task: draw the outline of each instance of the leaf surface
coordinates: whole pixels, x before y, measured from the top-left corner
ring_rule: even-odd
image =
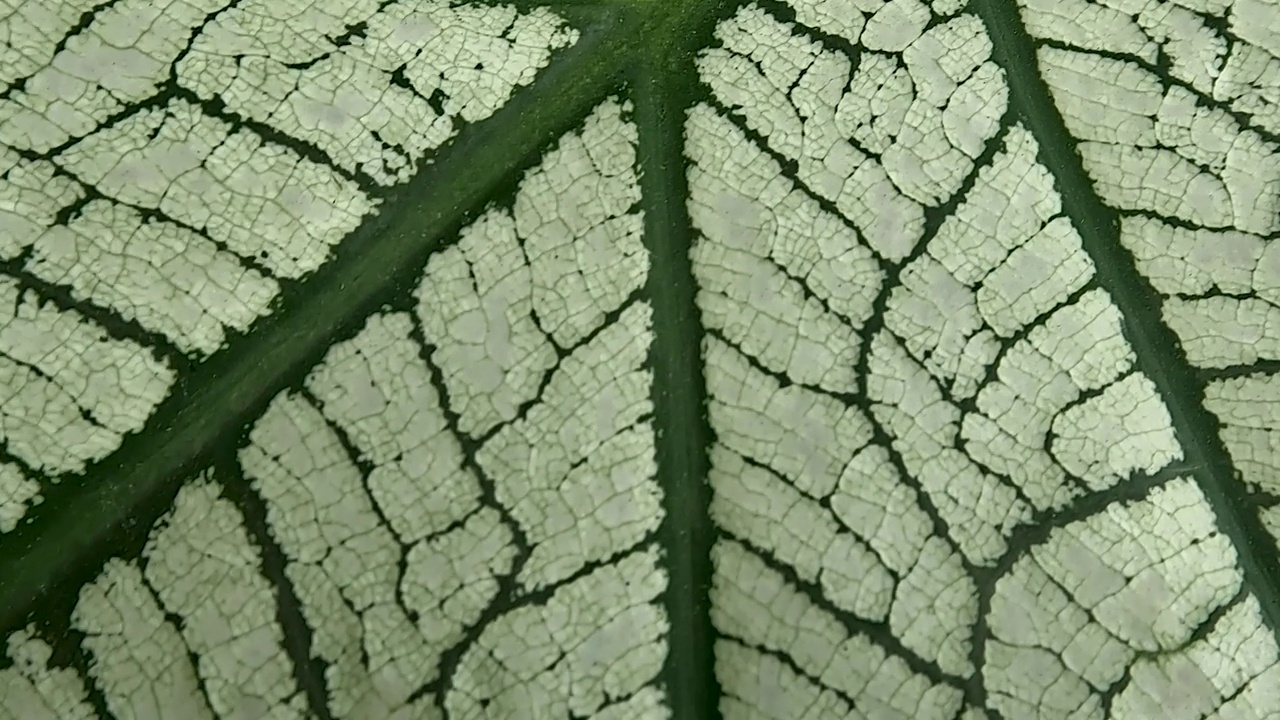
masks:
[[[122,2],[20,6],[2,19],[0,111],[0,597],[0,718],[380,719],[583,718],[1249,719],[1267,717],[1280,694],[1277,468],[1280,349],[1280,164],[1277,159],[1280,12],[1272,1],[1047,4],[1041,0],[819,0],[603,4]]]

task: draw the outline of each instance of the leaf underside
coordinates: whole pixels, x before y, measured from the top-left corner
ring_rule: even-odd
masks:
[[[1280,583],[1275,562],[1280,512],[1280,7],[1272,0],[972,0],[793,0],[577,3],[349,2],[67,0],[20,5],[0,25],[0,286],[0,719],[409,718],[777,719],[1267,718],[1280,701]]]

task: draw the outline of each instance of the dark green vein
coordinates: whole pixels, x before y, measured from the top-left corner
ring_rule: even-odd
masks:
[[[715,675],[714,632],[710,617],[711,548],[716,536],[708,520],[710,497],[707,448],[712,437],[705,411],[705,391],[701,353],[702,327],[695,304],[696,287],[689,253],[693,234],[686,208],[687,184],[683,154],[684,120],[693,63],[655,53],[639,71],[633,91],[635,121],[639,130],[640,181],[645,210],[644,235],[652,264],[646,291],[653,308],[655,337],[650,356],[654,377],[653,393],[657,472],[663,487],[665,514],[660,532],[670,581],[664,598],[671,628],[669,651],[662,674],[674,720],[716,720],[721,689]],[[667,76],[669,63],[686,66],[683,75]]]
[[[1126,318],[1125,334],[1137,356],[1139,369],[1154,383],[1172,418],[1175,434],[1195,477],[1215,513],[1220,531],[1229,537],[1236,548],[1245,581],[1257,598],[1265,619],[1274,632],[1280,633],[1280,566],[1274,562],[1275,544],[1247,503],[1244,489],[1218,432],[1218,423],[1202,404],[1202,388],[1177,339],[1161,318],[1159,295],[1138,271],[1133,256],[1120,244],[1118,213],[1102,203],[1095,193],[1073,141],[1046,85],[1039,73],[1034,44],[1021,23],[1013,0],[975,0],[974,8],[982,18],[992,39],[994,59],[1006,70],[1012,98],[1023,119],[1040,144],[1040,160],[1056,178],[1065,211],[1081,235],[1084,248],[1094,261],[1097,280]]]
[[[242,517],[243,528],[250,541],[260,553],[262,575],[272,587],[275,603],[275,618],[283,632],[283,648],[290,661],[294,681],[304,697],[311,716],[316,720],[334,720],[328,704],[330,693],[327,681],[327,670],[331,665],[315,651],[312,630],[296,586],[286,571],[289,560],[284,549],[272,533],[267,502],[244,476],[235,452],[227,452],[216,461],[215,478],[221,486],[223,496],[234,505]]]

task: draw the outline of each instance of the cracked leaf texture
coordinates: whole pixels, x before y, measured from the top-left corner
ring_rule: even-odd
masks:
[[[1107,2],[1069,22],[1030,26],[1042,44],[1037,54],[1053,94],[1103,200],[1121,213],[1120,239],[1160,297],[1161,312],[1199,374],[1206,407],[1222,424],[1222,436],[1267,531],[1280,538],[1277,496],[1280,491],[1280,384],[1280,184],[1280,9],[1273,3],[1250,1],[1239,3],[1149,3],[1133,12]],[[1035,2],[1022,5],[1023,16],[1037,16]],[[1055,12],[1069,15],[1075,3],[1064,3]]]
[[[459,5],[445,1],[421,3],[134,0],[106,3],[31,0],[0,8],[0,189],[0,532],[12,531],[49,486],[115,451],[124,436],[139,430],[191,364],[217,352],[274,310],[281,292],[331,259],[337,244],[379,209],[389,189],[408,180],[425,159],[466,125],[488,117],[578,35],[550,11]]]
[[[1263,720],[1280,709],[1277,588],[1267,585],[1280,523],[1280,5],[1270,0],[767,0],[722,4],[686,65],[690,90],[660,110],[677,116],[679,156],[647,160],[653,98],[619,83],[459,223],[416,276],[311,358],[289,387],[272,389],[223,451],[202,454],[156,513],[129,531],[129,550],[91,564],[71,596],[9,631],[0,658],[0,720],[562,720],[692,720],[672,699],[672,672],[705,678],[723,720]],[[149,418],[193,368],[232,345],[324,265],[471,124],[479,127],[581,37],[560,14],[532,3],[225,0],[68,0],[0,8],[0,312],[0,531],[11,533],[54,486],[105,459]],[[672,398],[654,350],[694,322],[703,396]],[[686,477],[657,412],[689,408],[706,476]],[[709,556],[699,588],[678,584],[682,548]],[[672,654],[686,633],[713,648],[707,669]],[[692,280],[693,305],[674,318],[657,296]],[[709,489],[707,507],[673,508],[670,498],[694,498],[671,477]],[[652,232],[675,233],[678,258],[662,254]],[[1029,65],[1012,67],[1017,41],[1031,48]],[[705,629],[674,623],[691,606]],[[1244,536],[1253,522],[1275,538]]]
[[[909,0],[877,3],[795,3],[794,19],[749,5],[715,27],[715,44],[698,55],[698,71],[711,97],[692,108],[686,126],[694,264],[711,430],[711,516],[717,527],[711,602],[723,712],[726,718],[1203,718],[1256,718],[1275,710],[1277,645],[1202,492],[1182,473],[1184,454],[1156,386],[1138,366],[1113,297],[1099,282],[1032,135],[1009,105],[1006,72],[993,63],[984,25],[975,15]],[[1049,47],[1040,52],[1045,74],[1065,112],[1104,200],[1152,214],[1125,218],[1126,227],[1155,228],[1159,211],[1208,226],[1237,224],[1210,235],[1171,227],[1156,233],[1182,238],[1182,255],[1150,253],[1168,278],[1211,286],[1213,274],[1241,273],[1237,260],[1248,231],[1274,232],[1265,179],[1243,171],[1264,164],[1265,143],[1239,128],[1221,144],[1208,126],[1171,127],[1196,108],[1190,97],[1165,123],[1191,152],[1216,153],[1222,182],[1244,194],[1134,189],[1173,176],[1132,158],[1160,142],[1160,87],[1150,78],[1148,136],[1100,137],[1129,122],[1099,122],[1098,112],[1130,113],[1138,66]],[[1232,417],[1259,424],[1244,402],[1252,394],[1236,385]],[[1214,219],[1174,204],[1216,201]],[[1245,637],[1257,643],[1246,656],[1224,657]],[[1231,291],[1249,291],[1247,271]]]
[[[512,204],[492,208],[463,231],[456,244],[432,258],[418,284],[400,305],[369,317],[354,335],[334,345],[299,387],[279,394],[249,427],[241,449],[181,487],[170,511],[150,531],[137,561],[113,560],[79,594],[69,623],[82,638],[83,678],[49,661],[49,642],[34,625],[9,637],[8,670],[0,670],[0,718],[96,717],[90,687],[111,717],[264,718],[407,718],[575,717],[620,720],[669,716],[654,680],[666,656],[667,619],[659,599],[668,582],[654,534],[664,515],[655,472],[650,370],[646,368],[653,314],[641,292],[649,257],[640,242],[634,127],[628,102],[610,99],[526,174]],[[579,215],[538,214],[556,207],[585,208]],[[314,672],[319,688],[302,684]],[[165,672],[148,679],[153,664]]]

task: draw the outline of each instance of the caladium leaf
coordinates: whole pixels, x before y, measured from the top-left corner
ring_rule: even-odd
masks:
[[[1046,3],[1041,0],[793,0],[507,4],[453,0],[80,2],[18,4],[0,19],[0,392],[0,718],[394,719],[565,718],[1262,719],[1280,702],[1280,509],[1280,250],[1280,6],[1266,0]]]

